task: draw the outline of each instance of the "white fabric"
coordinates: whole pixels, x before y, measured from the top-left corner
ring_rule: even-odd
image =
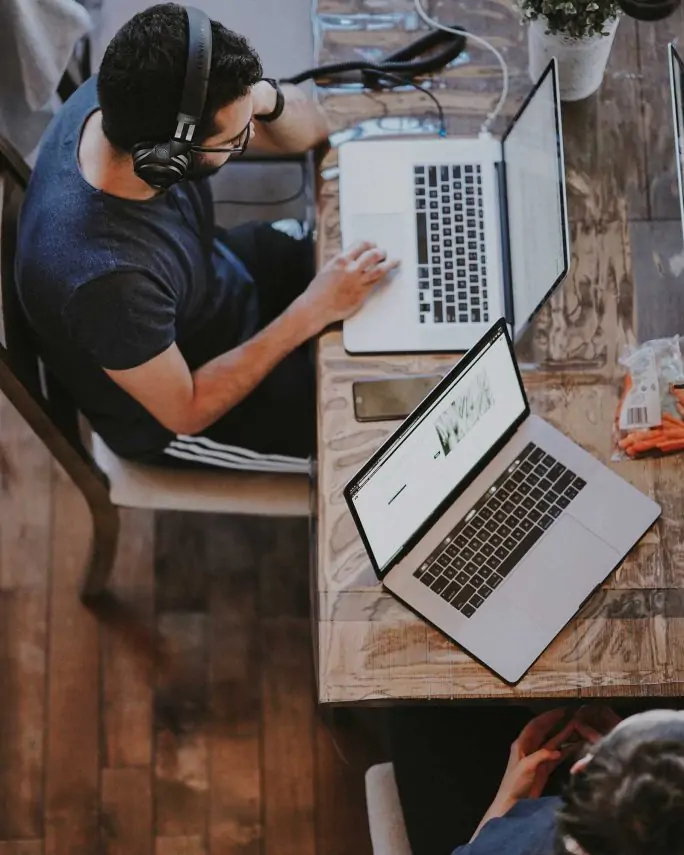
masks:
[[[110,481],[110,499],[116,505],[126,507],[272,516],[308,516],[310,512],[310,476],[303,473],[263,473],[190,469],[185,470],[141,465],[121,458],[114,454],[97,434],[92,434],[88,444],[95,461]]]
[[[217,442],[207,437],[179,435],[164,451],[165,455],[203,464],[238,470],[269,472],[308,473],[311,468],[310,460],[277,454],[263,454],[241,447]]]
[[[0,55],[2,59],[2,72],[0,76],[0,133],[10,139],[25,157],[35,148],[46,125],[54,112],[52,100],[78,41],[90,30],[91,20],[87,11],[75,0],[0,0]]]
[[[374,765],[366,772],[366,796],[373,855],[411,855],[405,823],[392,763]]]

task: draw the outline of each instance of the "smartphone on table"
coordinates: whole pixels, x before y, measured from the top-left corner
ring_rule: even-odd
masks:
[[[355,418],[360,422],[399,420],[409,415],[435,386],[442,380],[443,375],[439,374],[405,376],[383,379],[358,380],[352,384]]]

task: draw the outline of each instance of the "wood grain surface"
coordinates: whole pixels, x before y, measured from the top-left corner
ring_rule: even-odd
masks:
[[[564,131],[572,238],[571,272],[517,348],[532,409],[662,505],[663,517],[574,620],[559,636],[517,686],[509,687],[381,589],[342,496],[343,486],[398,423],[357,423],[354,418],[351,389],[354,380],[443,371],[455,363],[454,356],[348,356],[337,328],[322,335],[318,343],[319,443],[317,606],[318,691],[320,702],[349,703],[465,698],[668,695],[684,690],[683,656],[673,654],[683,630],[680,589],[684,589],[681,522],[682,476],[680,457],[651,463],[610,464],[612,421],[622,379],[619,358],[625,346],[637,341],[636,301],[650,304],[649,337],[655,336],[660,320],[681,331],[684,318],[672,316],[681,299],[670,288],[661,309],[652,275],[661,218],[678,219],[666,44],[680,29],[678,17],[651,27],[624,17],[620,24],[604,82],[598,93],[582,103],[563,105]],[[324,61],[376,56],[412,41],[417,25],[410,2],[319,0],[317,9],[319,54]],[[384,132],[429,133],[435,126],[429,100],[414,90],[366,94],[339,86],[318,91],[338,133],[334,141]],[[504,54],[511,70],[511,90],[498,131],[528,92],[526,35],[509,1],[491,0],[476,4],[440,0],[427,7],[445,22],[457,22],[489,38]],[[447,111],[449,132],[460,135],[474,134],[500,91],[500,75],[490,55],[471,47],[434,82],[433,90]],[[336,148],[325,159],[319,209],[319,260],[328,259],[340,249]],[[681,275],[674,223],[668,223],[668,282]]]

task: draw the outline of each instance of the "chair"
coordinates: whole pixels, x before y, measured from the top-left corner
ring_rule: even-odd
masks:
[[[76,407],[54,378],[50,377],[32,345],[32,338],[17,296],[14,275],[18,214],[30,174],[29,168],[11,145],[0,137],[0,390],[16,408],[85,496],[93,519],[93,540],[90,559],[82,588],[82,599],[86,605],[94,605],[104,593],[113,565],[119,531],[118,507],[159,509],[273,516],[309,516],[311,474],[251,473],[229,471],[175,470],[136,464],[115,455],[95,433],[85,430],[85,440]]]
[[[373,855],[411,855],[410,847],[392,763],[384,763],[372,766],[366,773],[366,796]]]

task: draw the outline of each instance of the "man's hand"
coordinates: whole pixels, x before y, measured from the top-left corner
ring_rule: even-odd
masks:
[[[577,723],[573,718],[563,729],[550,739],[546,738],[565,715],[565,708],[560,708],[543,714],[531,720],[511,746],[508,764],[495,799],[480,823],[472,839],[476,837],[480,830],[490,819],[505,815],[519,799],[537,798],[541,795],[552,772],[569,753],[558,748],[577,727]]]
[[[312,326],[320,331],[330,324],[348,317],[358,310],[377,283],[389,272],[398,266],[399,262],[395,260],[388,260],[384,251],[371,242],[358,242],[351,247],[328,262],[319,272],[298,300],[312,319]]]
[[[556,735],[547,742],[547,736],[563,716],[564,709],[550,711],[534,718],[526,726],[511,747],[509,762],[495,801],[505,813],[517,800],[525,798],[536,798],[541,795],[551,773],[563,758],[563,754],[558,748],[576,728],[576,723],[573,719]]]
[[[611,708],[603,704],[590,704],[580,709],[574,719],[577,733],[585,740],[593,745],[613,730],[623,720]]]

